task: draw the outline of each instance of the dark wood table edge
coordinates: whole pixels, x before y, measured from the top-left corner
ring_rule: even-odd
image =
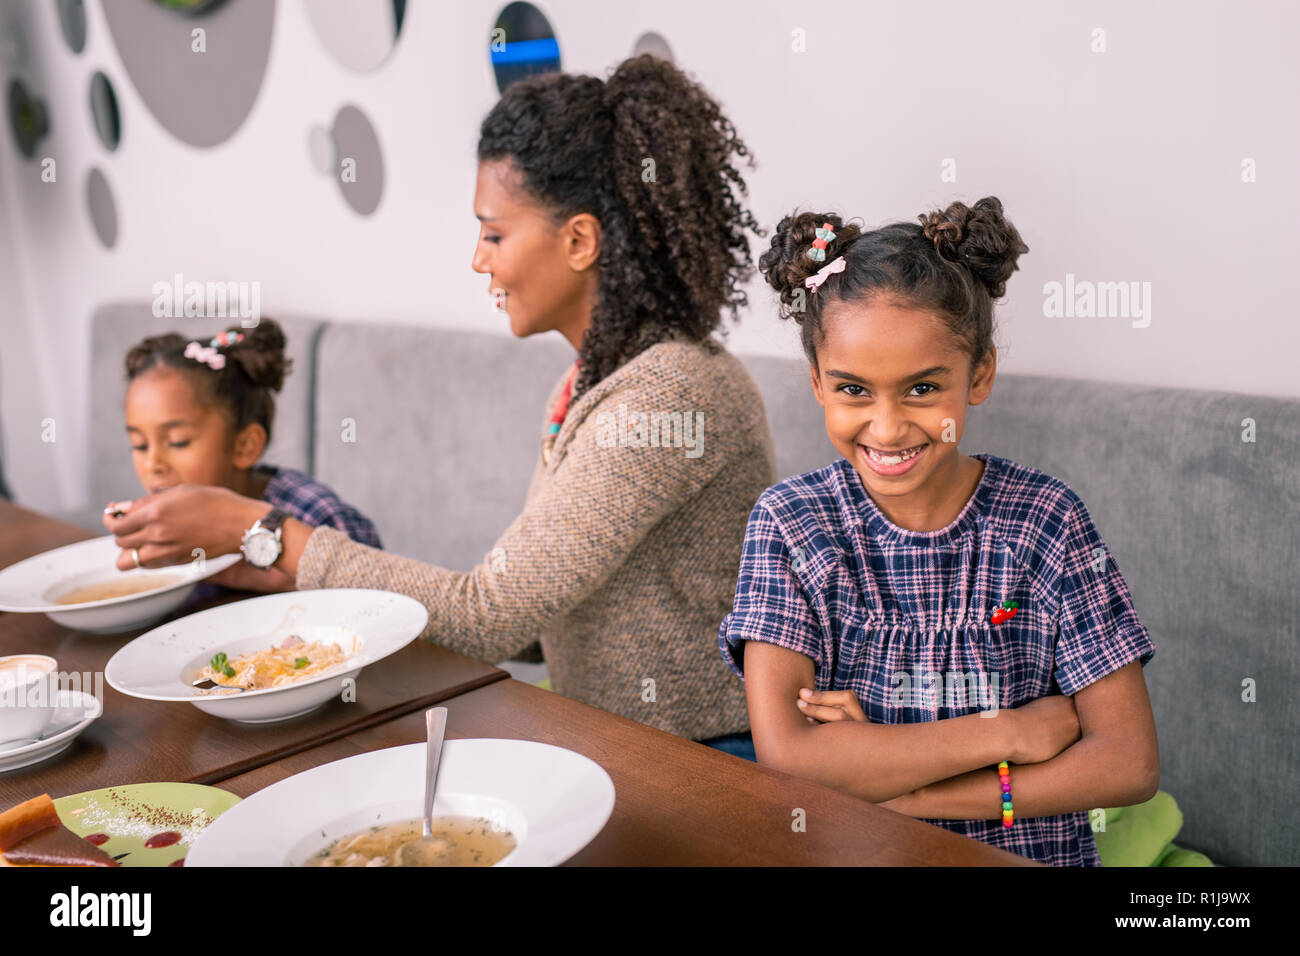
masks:
[[[206,785],[212,785],[277,761],[408,715],[446,702],[456,697],[485,687],[510,677],[508,672],[498,668],[492,672],[416,700],[373,712],[355,723],[336,728],[308,741],[280,747],[263,754],[188,778],[185,782]]]

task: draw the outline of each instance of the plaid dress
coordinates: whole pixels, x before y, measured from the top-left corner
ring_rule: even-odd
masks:
[[[1062,481],[994,455],[974,454],[985,466],[978,487],[957,518],[944,529],[921,533],[899,528],[881,513],[847,459],[782,482],[765,491],[750,514],[733,609],[720,624],[719,645],[725,662],[742,678],[744,642],[768,641],[803,654],[815,661],[816,690],[854,690],[869,721],[882,724],[933,721],[998,708],[1012,708],[1055,692],[1070,695],[1135,660],[1150,661],[1155,649],[1133,607],[1127,585],[1101,539],[1082,500]],[[1055,816],[1017,819],[1009,829],[998,819],[925,821],[1053,866],[1101,865],[1086,810]],[[1007,599],[1019,602],[1014,617],[991,625],[991,612]]]

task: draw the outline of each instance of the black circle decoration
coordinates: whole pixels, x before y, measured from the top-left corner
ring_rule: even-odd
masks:
[[[48,134],[50,127],[47,112],[43,103],[31,95],[21,81],[15,78],[9,82],[7,100],[9,123],[18,150],[22,156],[29,159],[35,156],[37,143]]]
[[[503,92],[512,83],[527,76],[561,70],[561,60],[559,46],[553,30],[543,13],[531,3],[518,0],[503,8],[496,21],[490,37],[490,56],[498,91]]]
[[[111,189],[105,176],[99,168],[92,168],[88,176],[86,197],[89,212],[96,235],[104,246],[111,249],[116,242],[118,227],[116,206]]]
[[[195,15],[207,12],[222,0],[154,0],[158,5],[174,12],[186,15]]]
[[[82,53],[86,40],[86,18],[83,0],[58,0],[57,9],[61,31],[70,49],[75,53]]]
[[[90,96],[91,109],[96,131],[103,145],[110,151],[115,150],[119,144],[121,134],[120,117],[115,94],[111,83],[104,73],[96,72],[92,78]]]

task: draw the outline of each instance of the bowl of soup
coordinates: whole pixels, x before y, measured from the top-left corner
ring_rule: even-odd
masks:
[[[91,633],[110,634],[136,629],[155,623],[181,606],[199,581],[239,562],[239,555],[229,555],[158,569],[117,570],[116,563],[120,550],[110,535],[56,548],[0,570],[0,611],[20,613],[43,613],[62,626]]]
[[[432,840],[420,848],[427,741],[371,751],[303,771],[254,793],[213,823],[198,839],[187,858],[185,866],[359,867],[428,866],[555,866],[579,852],[604,828],[615,806],[615,788],[608,774],[594,760],[565,748],[527,740],[460,738],[445,741],[432,815]]]

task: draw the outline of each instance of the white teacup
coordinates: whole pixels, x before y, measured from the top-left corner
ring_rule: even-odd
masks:
[[[52,720],[58,704],[59,679],[56,659],[44,655],[20,654],[0,657],[0,746],[10,743],[39,738]]]

